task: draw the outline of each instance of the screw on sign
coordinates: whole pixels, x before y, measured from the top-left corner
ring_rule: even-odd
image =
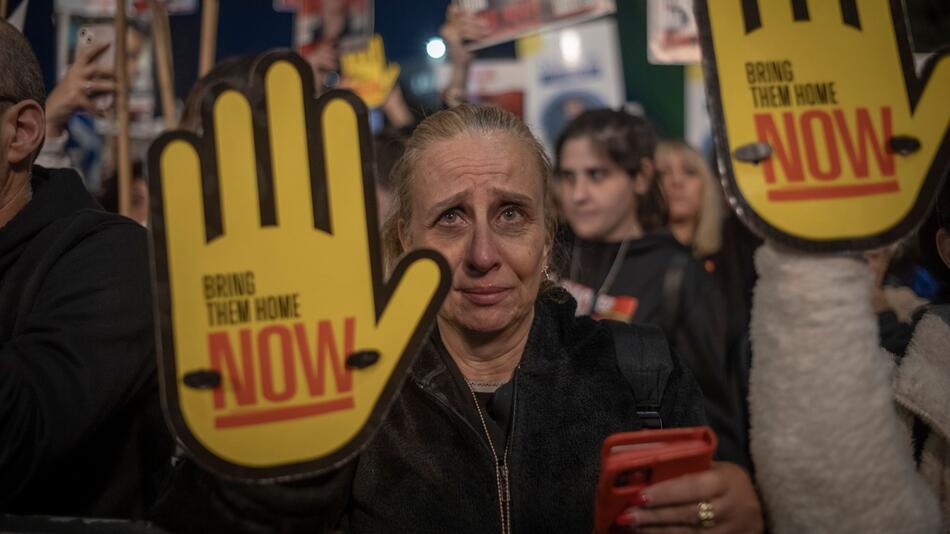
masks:
[[[923,218],[950,163],[950,109],[944,96],[950,93],[950,62],[945,54],[932,56],[920,76],[916,73],[909,45],[906,19],[901,0],[721,0],[700,0],[696,4],[716,143],[726,190],[744,221],[763,236],[808,250],[856,250],[872,248],[901,238]]]
[[[315,100],[311,68],[298,56],[285,52],[271,52],[257,59],[250,88],[244,92],[228,85],[215,86],[203,103],[203,136],[181,131],[164,134],[150,148],[149,159],[153,205],[153,255],[160,312],[160,367],[166,413],[180,441],[196,460],[225,477],[248,479],[286,479],[320,472],[352,457],[369,440],[398,391],[448,289],[448,269],[443,258],[432,251],[413,251],[396,266],[387,282],[384,277],[376,219],[370,139],[365,104],[349,91],[332,91]]]

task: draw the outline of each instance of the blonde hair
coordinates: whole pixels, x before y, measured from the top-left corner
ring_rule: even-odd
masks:
[[[722,243],[722,223],[724,215],[722,189],[716,177],[701,154],[687,143],[681,140],[669,140],[658,143],[656,157],[657,162],[666,156],[679,155],[698,170],[703,184],[703,196],[700,211],[697,216],[696,226],[691,245],[694,257],[700,258],[718,252]]]
[[[451,139],[464,134],[484,134],[503,132],[527,148],[535,160],[542,182],[544,194],[544,217],[547,245],[551,250],[556,230],[557,218],[553,194],[549,183],[552,172],[550,161],[541,144],[526,125],[512,113],[495,106],[463,104],[456,107],[438,112],[428,117],[418,125],[406,143],[405,152],[392,169],[393,206],[383,228],[382,235],[384,261],[389,271],[406,251],[403,245],[404,234],[412,215],[411,208],[412,183],[421,157],[433,144]]]

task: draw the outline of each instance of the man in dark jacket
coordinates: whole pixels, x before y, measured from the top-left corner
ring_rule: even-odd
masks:
[[[0,513],[79,516],[128,517],[139,515],[149,496],[145,473],[157,473],[171,445],[161,421],[157,392],[146,235],[144,229],[130,220],[101,211],[73,170],[47,170],[32,164],[44,140],[44,89],[38,63],[24,37],[10,25],[0,21],[0,168]]]

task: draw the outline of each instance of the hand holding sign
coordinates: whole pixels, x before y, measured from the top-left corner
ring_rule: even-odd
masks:
[[[366,50],[344,54],[341,58],[342,73],[346,84],[356,92],[364,101],[368,107],[375,108],[383,105],[396,83],[400,72],[399,64],[392,63],[387,64],[382,39],[377,33],[370,38]]]
[[[399,388],[447,290],[447,267],[441,257],[430,251],[414,251],[397,266],[389,282],[384,284],[378,239],[366,107],[351,93],[336,90],[314,101],[311,70],[296,54],[268,53],[258,61],[248,94],[226,86],[215,87],[204,103],[204,137],[184,132],[165,134],[150,148],[155,256],[162,322],[161,366],[166,409],[178,437],[199,462],[223,475],[242,478],[278,478],[318,472],[347,460],[369,439]],[[195,377],[216,375],[221,376],[218,386],[202,389]]]
[[[697,1],[710,100],[727,188],[741,216],[751,227],[777,240],[809,249],[830,250],[871,248],[896,239],[912,229],[925,212],[950,159],[950,110],[945,97],[950,93],[950,63],[945,55],[936,59],[920,79],[916,76],[907,38],[902,3],[898,0],[840,0],[835,2],[796,0]]]

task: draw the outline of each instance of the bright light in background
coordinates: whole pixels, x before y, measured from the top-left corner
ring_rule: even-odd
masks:
[[[580,38],[577,32],[573,30],[565,30],[561,33],[559,45],[563,61],[569,66],[575,66],[581,61],[581,43]]]
[[[439,37],[431,37],[426,44],[426,51],[428,56],[433,59],[440,59],[444,57],[446,53],[446,45],[443,39]]]

